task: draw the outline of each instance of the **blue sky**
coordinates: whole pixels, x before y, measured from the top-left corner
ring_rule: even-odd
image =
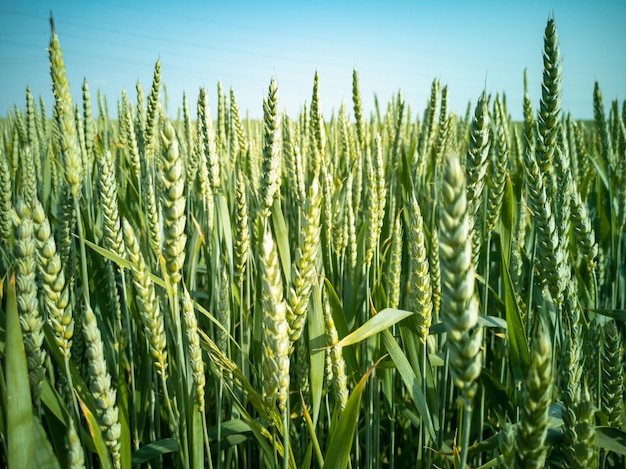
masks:
[[[321,109],[326,118],[345,100],[351,110],[352,68],[358,67],[365,111],[373,112],[374,92],[383,107],[399,89],[415,115],[423,112],[434,77],[449,88],[450,108],[463,115],[469,101],[474,103],[485,85],[489,93],[506,92],[509,111],[517,120],[521,117],[524,67],[528,69],[530,92],[535,110],[539,105],[542,64],[542,37],[548,15],[555,14],[563,61],[563,110],[578,118],[591,118],[593,83],[598,80],[608,109],[611,99],[626,100],[626,1],[474,1],[423,2],[419,1],[282,1],[278,2],[210,1],[110,1],[42,0],[20,2],[0,0],[0,116],[5,115],[12,105],[25,108],[25,90],[28,85],[36,97],[42,96],[51,112],[52,100],[47,49],[49,41],[49,11],[53,12],[75,101],[80,103],[80,86],[86,76],[94,99],[98,88],[106,95],[113,116],[123,88],[134,101],[136,84],[139,79],[148,91],[155,62],[160,57],[169,99],[169,114],[175,117],[185,91],[193,105],[201,85],[207,89],[214,116],[218,80],[226,92],[233,86],[242,113],[249,111],[252,118],[262,116],[262,98],[273,75],[279,82],[279,107],[295,117],[310,98],[315,70],[320,74]]]

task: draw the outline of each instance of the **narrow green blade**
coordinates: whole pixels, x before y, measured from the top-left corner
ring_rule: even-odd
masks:
[[[373,316],[357,329],[338,342],[342,346],[352,345],[362,341],[394,325],[415,313],[408,311],[390,308],[386,308]]]
[[[24,468],[35,467],[35,456],[34,423],[27,364],[17,306],[15,276],[11,276],[8,283],[7,296],[5,361],[7,396],[6,409],[7,418],[8,466],[13,468]]]

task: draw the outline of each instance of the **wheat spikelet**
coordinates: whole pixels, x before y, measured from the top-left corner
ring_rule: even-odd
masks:
[[[355,66],[353,70],[352,93],[353,103],[353,107],[356,125],[357,139],[358,148],[357,151],[364,151],[365,147],[365,143],[364,124],[362,108],[362,101],[360,93],[358,72]]]
[[[436,122],[437,104],[439,92],[439,81],[435,79],[432,83],[431,88],[430,100],[425,111],[423,120],[417,145],[417,156],[419,159],[417,171],[418,179],[421,179],[424,175],[426,167],[426,163],[428,159],[429,151],[435,128]]]
[[[4,155],[0,154],[0,236],[5,246],[10,246],[10,242],[12,237],[12,222],[11,218],[12,200],[12,185],[10,169],[6,159]]]
[[[515,427],[509,423],[505,423],[499,434],[498,440],[498,444],[501,455],[499,457],[499,463],[498,467],[509,468],[513,466],[516,446],[516,434]]]
[[[44,334],[43,330],[44,320],[41,314],[37,294],[36,272],[37,266],[34,230],[31,208],[19,197],[15,204],[13,215],[14,231],[14,251],[16,275],[16,287],[17,303],[24,344],[29,375],[29,381],[35,405],[39,408],[41,396],[41,384],[45,376],[44,364],[46,353],[43,347]]]
[[[380,135],[378,133],[375,138],[375,142],[373,155],[366,159],[367,183],[367,201],[369,208],[366,215],[367,221],[365,252],[363,258],[363,262],[365,266],[369,266],[376,251],[378,244],[384,220],[384,213],[386,202],[386,198],[384,168],[382,160],[382,144]]]
[[[429,271],[431,276],[430,283],[431,283],[433,310],[433,316],[438,319],[440,310],[442,293],[441,286],[441,277],[440,252],[438,228],[435,224],[431,229],[430,246]]]
[[[548,410],[551,403],[552,383],[552,346],[549,336],[542,326],[539,326],[531,347],[531,360],[529,372],[526,379],[521,400],[521,413],[517,436],[517,443],[516,466],[529,468],[534,467],[543,469],[547,452],[545,444],[549,420]]]
[[[472,258],[475,266],[477,264],[481,246],[480,209],[487,168],[487,160],[489,152],[488,101],[484,90],[477,102],[471,127],[469,143],[466,156],[465,172],[467,183],[467,200],[472,238]]]
[[[218,321],[224,329],[216,328],[216,345],[227,355],[229,355],[229,341],[228,334],[230,334],[231,326],[230,281],[227,269],[223,266],[219,266],[219,270],[221,271],[218,284],[218,295],[217,312],[216,317]]]
[[[303,205],[305,203],[306,195],[304,172],[303,168],[302,157],[299,147],[294,141],[292,123],[286,112],[282,120],[283,126],[283,147],[285,158],[285,162],[289,184],[286,186],[293,194],[296,202]]]
[[[102,435],[105,442],[113,459],[113,465],[117,468],[121,467],[121,446],[120,442],[121,428],[119,421],[119,412],[116,403],[116,391],[111,384],[111,377],[107,370],[107,365],[105,360],[101,335],[96,318],[90,306],[85,304],[83,329],[82,329],[86,346],[86,357],[88,361],[88,385],[93,397],[98,422],[102,430]]]
[[[537,162],[533,156],[527,154],[525,161],[526,184],[528,189],[528,197],[534,220],[534,225],[537,235],[537,251],[536,262],[540,263],[539,277],[544,288],[549,290],[555,303],[559,306],[562,301],[564,288],[568,277],[561,277],[561,270],[565,260],[561,258],[563,251],[559,248],[560,240],[551,206],[546,194],[546,189]]]
[[[32,197],[42,198],[43,186],[41,183],[43,177],[41,161],[41,156],[42,145],[40,141],[40,136],[38,130],[38,117],[35,102],[29,87],[27,87],[27,106],[26,110],[27,138],[27,147],[31,150],[32,165],[30,169],[32,173],[31,177],[34,182],[34,186],[32,189]]]
[[[207,161],[208,153],[214,152],[215,141],[210,116],[210,112],[207,95],[205,90],[201,87],[197,104],[197,111],[198,117],[196,127],[196,138],[194,148],[195,157],[198,161],[198,171],[197,175],[199,183],[199,195],[205,214],[204,221],[206,225],[205,229],[207,233],[211,233],[213,226],[214,210],[213,191],[210,179]],[[188,181],[189,185],[193,186],[192,181]]]
[[[182,305],[183,317],[189,350],[189,355],[195,391],[194,398],[200,413],[203,413],[205,408],[205,386],[206,382],[204,362],[202,358],[202,351],[199,337],[197,320],[190,294],[183,285]]]
[[[139,115],[139,109],[140,105],[138,103],[138,118],[145,117],[145,124],[141,126],[141,131],[139,140],[140,148],[143,152],[139,154],[143,156],[142,167],[146,172],[142,175],[145,177],[149,169],[153,167],[153,161],[156,149],[158,133],[156,135],[160,112],[159,96],[161,85],[161,63],[159,58],[155,64],[151,89],[148,97],[147,110],[145,114]],[[143,102],[141,106],[143,109]]]
[[[262,240],[260,253],[261,281],[262,288],[261,297],[263,312],[263,358],[264,378],[263,395],[267,405],[274,406],[277,402],[280,409],[283,413],[286,409],[289,388],[289,368],[290,364],[289,353],[290,348],[289,327],[286,316],[287,307],[284,300],[282,280],[277,251],[273,237],[267,226]]]
[[[103,243],[104,247],[111,250],[121,257],[125,258],[125,248],[118,208],[118,196],[117,183],[114,170],[112,154],[107,150],[99,159],[99,177],[100,199],[102,204],[103,224]]]
[[[495,135],[495,143],[491,147],[493,154],[490,160],[490,174],[488,180],[488,192],[487,209],[486,230],[487,236],[490,236],[496,225],[498,219],[504,193],[504,188],[507,171],[507,165],[509,157],[509,151],[505,129],[505,118],[500,97],[497,95],[494,107]]]
[[[411,303],[415,313],[420,341],[424,344],[428,335],[432,320],[432,311],[433,307],[432,298],[432,290],[430,281],[429,264],[425,244],[423,220],[420,207],[414,195],[408,207],[410,222],[408,237],[409,242],[410,264]]]
[[[66,284],[65,277],[61,262],[51,230],[49,221],[39,200],[35,198],[32,215],[34,224],[40,277],[43,293],[42,297],[48,313],[48,320],[54,332],[56,342],[65,358],[69,360],[71,356],[71,349],[74,326],[71,306],[69,300],[69,291]]]
[[[182,158],[179,151],[178,139],[171,123],[168,119],[164,125],[161,135],[163,150],[161,160],[161,207],[163,215],[163,254],[171,283],[175,292],[182,277],[182,269],[185,258],[186,235],[185,231],[186,221],[185,206],[186,202],[185,193],[185,175]]]
[[[220,154],[223,150],[226,144],[226,136],[227,112],[225,102],[225,98],[221,81],[217,81],[217,99],[218,109],[216,125],[217,125],[217,132],[216,139],[217,153]]]
[[[149,235],[149,241],[152,251],[155,256],[159,255],[161,251],[162,239],[161,217],[158,209],[153,177],[152,175],[148,175],[142,179],[143,188],[144,206],[145,215],[147,223]]]
[[[231,151],[237,160],[246,148],[246,142],[243,125],[241,121],[240,112],[237,103],[234,89],[231,86],[230,91],[230,108],[231,128],[229,132],[229,135],[231,139]]]
[[[130,158],[130,165],[137,180],[141,179],[142,168],[137,139],[133,122],[131,109],[130,108],[126,110],[123,116],[124,125],[126,130],[126,137],[128,148],[128,154]]]
[[[29,205],[31,204],[33,199],[37,196],[37,182],[35,178],[35,172],[33,156],[31,148],[27,146],[18,153],[20,157],[19,176],[17,188],[17,196],[20,197]]]
[[[84,78],[82,87],[83,101],[83,111],[84,119],[83,123],[84,129],[84,134],[85,148],[87,159],[88,160],[93,156],[97,131],[95,123],[93,119],[91,101],[88,83],[86,78]]]
[[[403,233],[400,217],[396,217],[392,234],[391,246],[389,249],[389,263],[386,278],[387,305],[391,308],[398,308],[400,303],[400,293],[401,283],[402,265]]]
[[[269,87],[268,95],[264,100],[264,134],[263,148],[261,192],[260,197],[260,213],[265,218],[269,217],[271,207],[277,194],[279,193],[279,184],[281,165],[280,157],[279,126],[278,101],[278,89],[276,79],[272,78]]]
[[[326,329],[327,343],[329,347],[327,356],[330,363],[331,370],[330,377],[332,375],[331,382],[335,395],[335,399],[340,413],[345,409],[348,399],[349,394],[347,384],[347,378],[345,368],[345,362],[342,353],[342,347],[339,341],[334,321],[332,316],[328,299],[325,293],[322,298],[323,300],[324,317]]]
[[[300,337],[306,320],[306,314],[312,287],[316,279],[316,268],[320,239],[320,217],[321,195],[318,180],[314,177],[304,208],[304,223],[302,227],[302,236],[300,245],[296,251],[296,256],[293,268],[293,285],[288,292],[288,301],[287,318],[289,325],[290,339],[293,345]]]
[[[80,469],[85,468],[85,460],[84,451],[74,423],[74,419],[70,417],[68,421],[68,426],[67,433],[65,437],[65,448],[67,452],[67,464],[70,469]]]
[[[346,183],[346,214],[347,236],[346,257],[350,271],[354,270],[356,267],[358,259],[357,239],[356,226],[356,220],[352,197],[353,187],[353,177],[350,171]]]
[[[58,137],[58,144],[65,170],[65,177],[73,197],[78,197],[80,193],[82,184],[83,167],[80,155],[80,150],[76,131],[72,100],[69,84],[67,80],[65,66],[57,34],[53,29],[49,51],[50,63],[55,103],[55,117],[59,128]]]
[[[245,277],[246,268],[249,255],[250,245],[250,231],[248,213],[248,206],[247,202],[245,177],[242,171],[238,169],[235,190],[236,203],[235,212],[235,237],[234,242],[235,270],[235,277],[241,286]]]
[[[623,350],[621,344],[621,338],[614,320],[608,320],[603,328],[603,336],[604,336],[601,360],[602,362],[602,398],[601,398],[602,410],[607,414],[609,426],[620,427],[622,419],[623,398],[622,357]]]
[[[220,186],[220,170],[218,158],[217,140],[212,123],[208,97],[204,88],[201,88],[198,100],[198,111],[200,130],[198,136],[202,138],[203,146],[203,158],[200,159],[200,164],[204,163],[200,171],[205,172],[209,183],[209,187],[212,193],[216,192]],[[201,178],[206,177],[201,173]]]
[[[544,34],[543,70],[542,93],[538,118],[538,130],[536,142],[536,152],[538,164],[544,177],[550,172],[558,142],[560,127],[561,76],[561,64],[558,37],[554,18],[550,18],[547,23]]]
[[[123,218],[122,223],[128,259],[133,267],[131,271],[137,295],[137,303],[139,310],[139,314],[144,324],[144,329],[157,372],[165,379],[168,364],[166,347],[167,343],[163,317],[148,267],[141,252],[140,247],[132,226]]]
[[[614,156],[610,137],[608,124],[607,124],[602,92],[597,81],[595,81],[594,84],[593,100],[594,116],[594,120],[596,131],[599,135],[599,148],[600,154],[605,161],[613,163],[613,156]]]
[[[465,179],[458,157],[452,155],[447,158],[443,176],[439,209],[439,231],[442,289],[442,301],[441,310],[446,328],[451,371],[454,383],[463,393],[466,400],[471,400],[476,390],[475,382],[481,371],[480,347],[482,343],[482,327],[477,327],[478,313],[478,301],[475,291],[475,274],[472,259],[472,243],[470,237],[470,222]]]
[[[578,251],[589,271],[593,271],[597,265],[598,246],[595,240],[595,234],[591,226],[591,220],[587,211],[587,207],[583,202],[579,191],[574,191],[571,202],[572,204],[572,209],[571,213],[572,217],[573,233],[575,238]]]
[[[85,144],[84,125],[83,118],[81,114],[80,108],[77,104],[74,107],[74,120],[76,127],[76,131],[78,144],[80,152],[80,156],[83,174],[84,174],[86,179],[89,179],[90,177],[88,170],[88,159],[87,152]]]

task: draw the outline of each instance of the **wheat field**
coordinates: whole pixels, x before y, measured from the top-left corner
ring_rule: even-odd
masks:
[[[481,94],[463,116],[448,108],[448,87],[434,79],[425,109],[413,110],[399,92],[381,110],[364,115],[357,69],[352,74],[352,101],[325,117],[320,112],[319,75],[314,75],[311,99],[295,117],[281,111],[278,81],[272,77],[262,103],[263,120],[243,119],[234,92],[218,84],[215,102],[207,89],[183,97],[176,120],[165,115],[161,62],[157,60],[149,90],[139,82],[117,102],[118,119],[110,119],[107,98],[98,92],[95,106],[86,78],[80,96],[71,96],[58,35],[53,26],[48,53],[55,103],[52,113],[26,89],[26,107],[17,104],[0,124],[0,403],[0,466],[12,468],[163,468],[598,467],[626,467],[625,361],[626,102],[605,103],[598,82],[592,91],[594,121],[581,121],[561,110],[561,52],[555,20],[549,17],[544,31],[542,89],[529,90],[524,76],[524,102],[508,103],[505,94]],[[508,110],[514,105],[523,110],[523,122],[513,122]]]

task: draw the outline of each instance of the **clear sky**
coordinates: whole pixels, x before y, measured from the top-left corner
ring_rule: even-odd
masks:
[[[434,77],[449,88],[449,108],[463,115],[469,101],[474,103],[485,86],[492,93],[505,91],[512,118],[521,118],[524,67],[528,69],[532,105],[538,109],[541,87],[543,33],[548,16],[555,14],[563,61],[563,109],[577,118],[593,117],[592,97],[594,81],[598,81],[603,92],[607,109],[612,99],[626,100],[626,0],[568,1],[347,1],[284,1],[246,2],[237,0],[169,1],[0,0],[0,117],[15,104],[25,109],[25,90],[28,85],[36,98],[41,95],[51,112],[53,102],[47,52],[50,35],[48,17],[53,12],[75,101],[80,103],[80,86],[86,76],[94,99],[98,88],[106,95],[113,116],[123,88],[134,101],[137,80],[149,91],[155,62],[160,56],[163,79],[169,95],[169,114],[175,117],[185,90],[194,108],[199,88],[203,85],[209,93],[212,114],[216,114],[217,81],[221,81],[226,93],[233,86],[241,112],[256,117],[262,116],[262,98],[273,75],[279,80],[279,108],[297,116],[305,101],[310,102],[314,73],[320,73],[321,110],[326,118],[345,100],[351,110],[352,68],[358,68],[365,112],[372,112],[375,93],[384,109],[388,101],[399,89],[415,114],[422,114]]]

